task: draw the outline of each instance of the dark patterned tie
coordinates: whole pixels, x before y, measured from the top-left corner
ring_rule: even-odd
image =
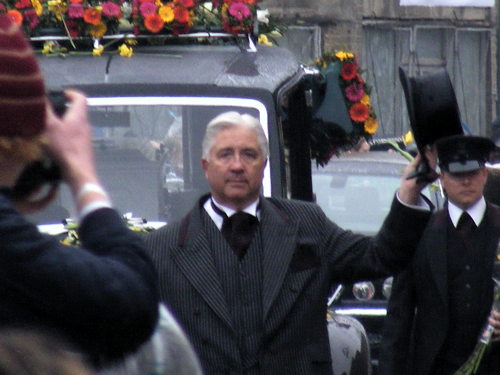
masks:
[[[468,213],[464,211],[461,216],[457,224],[457,229],[459,233],[465,236],[466,236],[471,233],[476,229],[476,224]]]
[[[237,256],[239,260],[243,259],[249,246],[258,225],[258,219],[254,216],[240,210],[230,217],[227,216],[226,213],[216,206],[213,202],[211,202],[213,210],[223,218],[223,222],[221,232],[226,239]]]

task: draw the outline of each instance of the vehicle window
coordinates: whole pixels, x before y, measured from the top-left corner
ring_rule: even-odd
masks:
[[[366,161],[368,168],[364,165],[361,169],[356,163],[338,166],[330,170],[312,167],[312,178],[313,190],[317,204],[321,206],[326,215],[342,228],[369,235],[377,233],[390,209],[394,195],[400,183],[400,175],[403,171],[402,164],[383,165]],[[441,207],[443,198],[438,186],[429,186],[422,192],[437,208]]]
[[[220,113],[231,110],[250,114],[260,119],[267,130],[267,113],[259,101],[238,99],[236,105],[231,105],[231,98],[218,102],[207,98],[204,102],[197,98],[107,98],[89,98],[89,114],[93,129],[93,142],[97,169],[103,185],[109,193],[115,207],[123,214],[130,213],[135,217],[141,217],[151,221],[170,221],[180,219],[194,203],[201,194],[209,191],[200,165],[201,153],[201,144],[207,122]],[[63,186],[52,206],[32,218],[38,224],[59,223],[64,219],[75,215],[69,189]]]
[[[352,230],[356,232],[371,234],[377,232],[389,210],[394,194],[400,182],[398,177],[388,176],[345,174],[336,175],[320,174],[313,174],[313,187],[316,197],[316,201],[322,208],[328,217],[343,228]]]

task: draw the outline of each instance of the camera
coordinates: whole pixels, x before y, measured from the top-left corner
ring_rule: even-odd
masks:
[[[55,112],[58,116],[63,116],[68,106],[67,99],[65,95],[63,90],[52,90],[47,93],[47,95],[52,106]]]
[[[13,198],[18,199],[22,199],[29,196],[36,191],[42,186],[46,184],[58,184],[62,177],[62,174],[59,165],[51,158],[45,155],[42,159],[32,162],[25,167],[15,184],[12,191]],[[54,90],[47,93],[48,98],[52,105],[55,112],[58,116],[62,116],[65,112],[67,108],[67,100],[63,90]]]

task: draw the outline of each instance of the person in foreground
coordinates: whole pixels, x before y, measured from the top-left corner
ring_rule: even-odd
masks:
[[[419,375],[441,375],[454,374],[468,359],[473,352],[481,333],[488,322],[494,327],[493,341],[498,340],[500,332],[500,312],[490,312],[492,307],[494,283],[492,279],[494,263],[498,258],[500,233],[500,208],[486,201],[483,196],[483,190],[486,183],[488,172],[485,164],[494,148],[493,142],[486,138],[460,135],[440,139],[436,142],[438,163],[441,171],[440,180],[447,197],[445,208],[433,214],[419,244],[411,265],[394,278],[384,330],[380,360],[380,373],[386,375],[414,374]],[[494,342],[487,349],[480,363],[478,374],[498,374],[500,370],[500,347]]]
[[[0,328],[40,329],[64,337],[95,365],[117,360],[139,347],[151,334],[157,321],[159,299],[154,268],[146,253],[142,239],[127,229],[118,213],[111,208],[110,200],[100,184],[94,168],[90,126],[88,122],[85,96],[75,91],[66,92],[70,107],[61,119],[56,116],[48,102],[39,68],[31,48],[20,30],[8,17],[0,16],[0,265]],[[39,159],[48,154],[61,168],[63,181],[70,187],[79,215],[79,235],[81,247],[64,246],[54,237],[43,234],[22,214],[40,208],[42,200],[38,200],[31,195],[19,199],[16,189],[18,178],[30,162]]]
[[[202,165],[212,193],[201,197],[190,213],[180,222],[171,224],[147,235],[146,241],[159,275],[160,297],[170,308],[193,343],[206,374],[333,374],[327,328],[327,299],[333,283],[360,280],[391,274],[409,261],[430,214],[429,210],[407,207],[419,204],[420,192],[424,185],[405,178],[418,159],[406,171],[390,213],[378,235],[372,238],[345,231],[329,220],[318,206],[312,203],[262,197],[260,193],[268,154],[268,142],[259,121],[249,115],[226,111],[208,124],[202,147]]]

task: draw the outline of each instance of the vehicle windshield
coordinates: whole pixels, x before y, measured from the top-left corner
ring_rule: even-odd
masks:
[[[363,174],[340,174],[336,175],[316,174],[313,178],[313,187],[316,197],[316,202],[320,205],[327,216],[342,228],[361,233],[373,234],[378,231],[385,217],[388,213],[396,190],[399,185],[400,179],[395,176],[386,176]]]
[[[114,207],[123,214],[129,213],[134,217],[143,218],[149,221],[173,221],[181,218],[201,194],[209,191],[201,167],[201,144],[206,125],[211,119],[220,113],[231,110],[250,114],[260,119],[267,133],[267,113],[262,103],[252,99],[212,98],[132,97],[114,97],[112,98],[89,98],[89,114],[93,129],[93,143],[98,174],[103,185],[110,195]],[[63,219],[76,216],[69,190],[63,183],[54,202],[45,210],[32,217],[33,222],[39,224],[61,223]],[[269,194],[269,170],[266,173],[264,193]]]
[[[396,191],[399,186],[402,172],[406,164],[403,158],[398,155],[391,155],[374,151],[358,156],[337,158],[331,160],[325,168],[312,166],[312,183],[316,202],[330,219],[343,228],[367,235],[373,235],[377,233],[389,211]],[[441,207],[443,199],[439,190],[430,185],[422,193],[437,207]]]

